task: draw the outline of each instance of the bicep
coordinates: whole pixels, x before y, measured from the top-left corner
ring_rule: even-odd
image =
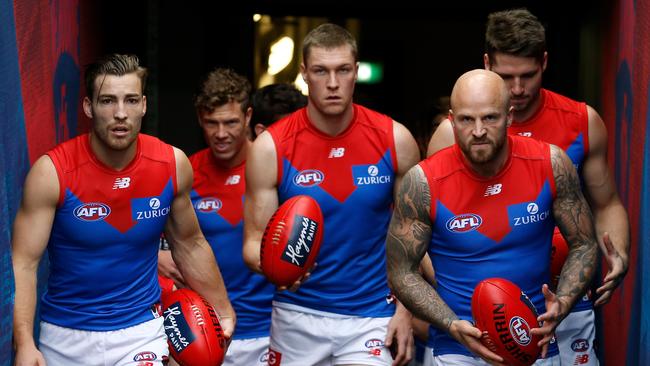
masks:
[[[429,142],[427,150],[427,157],[431,156],[438,151],[442,149],[452,145],[455,143],[455,139],[452,126],[449,119],[445,119],[438,127],[432,136]]]
[[[175,244],[181,244],[194,235],[200,234],[200,230],[190,198],[189,194],[193,180],[193,174],[190,162],[181,150],[174,148],[176,160],[177,178],[177,192],[171,204],[170,214],[166,223],[165,232],[166,239],[172,243],[172,250]]]
[[[582,173],[587,197],[594,208],[604,207],[617,197],[616,187],[610,172],[607,159],[607,132],[604,124],[602,120],[592,108],[588,106],[589,124],[589,152],[583,164]]]
[[[593,221],[590,209],[582,193],[577,173],[573,164],[567,155],[558,147],[551,145],[551,156],[553,172],[556,186],[556,195],[553,205],[553,212],[557,225],[569,244],[572,245],[575,241],[593,232]]]
[[[432,227],[429,215],[429,208],[431,200],[428,184],[420,167],[415,165],[404,177],[399,188],[392,219],[389,228],[386,248],[389,268],[401,268],[416,271],[427,249],[431,236]]]
[[[43,156],[34,164],[25,181],[22,200],[13,225],[12,246],[12,256],[15,265],[26,265],[32,267],[38,263],[48,243],[59,197],[59,183],[55,167],[49,157]]]
[[[269,133],[265,132],[254,142],[248,155],[246,165],[246,191],[244,205],[244,220],[246,241],[251,240],[260,240],[266,225],[268,221],[279,205],[277,190],[277,174],[278,170],[275,147],[272,139]]]

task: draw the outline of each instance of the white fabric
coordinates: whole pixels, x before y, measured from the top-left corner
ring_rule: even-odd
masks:
[[[269,366],[300,366],[309,365],[320,366],[343,365],[366,365],[391,366],[392,358],[388,349],[383,346],[390,318],[340,317],[335,318],[280,308],[274,306],[272,314],[272,321],[270,342],[269,361]]]
[[[169,354],[166,336],[163,327],[163,318],[160,317],[131,327],[113,331],[87,331],[62,327],[42,321],[40,325],[40,331],[39,348],[49,366],[67,366],[74,365],[97,366],[162,366],[163,358],[167,359]]]

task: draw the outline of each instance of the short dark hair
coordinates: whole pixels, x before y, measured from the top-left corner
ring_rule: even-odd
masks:
[[[195,98],[194,103],[197,112],[211,112],[216,108],[233,101],[240,103],[242,112],[246,112],[250,105],[251,84],[248,80],[231,69],[225,68],[217,68],[208,74],[200,85],[199,90]]]
[[[253,95],[252,99],[253,113],[251,121],[251,129],[258,123],[268,126],[280,118],[280,116],[291,113],[307,105],[307,97],[300,92],[296,87],[290,84],[279,83],[269,85],[257,90]]]
[[[331,23],[326,23],[317,27],[309,32],[304,39],[302,47],[303,62],[306,64],[309,55],[313,47],[321,47],[327,49],[335,48],[346,45],[350,46],[355,61],[357,61],[358,52],[357,43],[355,39],[349,31],[342,27]]]
[[[139,60],[136,55],[126,54],[120,54],[114,53],[103,56],[86,68],[85,77],[85,83],[86,91],[91,100],[94,100],[95,94],[95,80],[102,75],[107,75],[122,76],[127,74],[136,73],[141,80],[142,92],[144,94],[147,76],[147,69],[139,65]]]
[[[485,42],[486,52],[492,61],[496,52],[499,52],[521,57],[533,57],[542,62],[546,48],[545,30],[544,27],[535,16],[526,9],[514,9],[491,13],[488,17],[485,38]]]

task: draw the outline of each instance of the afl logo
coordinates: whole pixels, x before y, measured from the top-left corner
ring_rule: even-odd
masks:
[[[365,342],[365,347],[368,348],[373,348],[382,347],[384,346],[384,342],[380,339],[373,338],[375,339],[370,339]]]
[[[321,171],[317,170],[313,170],[305,170],[301,171],[294,177],[293,181],[295,185],[303,187],[310,187],[315,185],[319,185],[324,179],[324,175]]]
[[[527,212],[532,215],[538,213],[539,209],[538,205],[535,203],[529,203],[527,206]]]
[[[202,213],[207,213],[216,212],[220,210],[222,206],[222,202],[218,199],[213,197],[208,197],[200,200],[195,205],[196,210]]]
[[[475,230],[482,225],[482,219],[479,215],[473,214],[462,214],[453,217],[446,222],[446,227],[449,231],[457,233],[462,233],[469,232]]]
[[[521,345],[524,346],[528,345],[531,341],[530,328],[526,321],[522,318],[518,316],[515,316],[511,318],[509,326],[511,335],[516,342]]]
[[[586,339],[576,339],[571,345],[572,350],[575,352],[584,352],[588,350],[589,348],[589,341]]]
[[[109,215],[111,211],[109,206],[105,204],[96,202],[91,202],[93,203],[88,203],[77,206],[74,210],[74,214],[77,219],[84,221],[97,221],[105,219]]]

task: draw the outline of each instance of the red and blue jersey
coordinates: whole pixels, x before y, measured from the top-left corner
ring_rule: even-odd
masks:
[[[470,168],[457,144],[440,151],[419,164],[427,178],[431,195],[431,208],[432,236],[428,250],[436,272],[437,291],[441,297],[460,318],[472,322],[471,299],[475,286],[482,280],[493,277],[505,278],[518,285],[529,297],[540,315],[546,311],[544,298],[541,290],[543,283],[549,283],[551,241],[555,224],[552,211],[556,188],[550,157],[550,145],[539,141],[511,135],[508,139],[509,158],[500,172],[491,178],[480,177]],[[470,355],[469,351],[443,331],[430,327],[429,345],[434,349],[435,354],[459,354]],[[553,343],[549,355],[557,354],[557,349]]]
[[[299,110],[269,128],[277,153],[278,179],[278,192],[280,203],[296,195],[309,195],[319,203],[324,217],[324,231],[322,244],[316,260],[318,265],[310,277],[295,293],[287,291],[276,293],[275,300],[279,303],[291,304],[318,311],[354,316],[375,317],[393,316],[394,306],[386,301],[389,290],[387,284],[385,261],[385,242],[393,200],[393,189],[397,164],[393,132],[393,122],[391,118],[358,105],[354,105],[354,116],[348,128],[338,136],[328,136],[316,129],[309,120],[306,109]]]
[[[90,137],[86,134],[63,143],[47,153],[56,168],[60,189],[60,194],[48,245],[50,271],[47,290],[42,298],[41,317],[44,321],[69,328],[96,331],[105,331],[125,328],[153,319],[152,305],[159,301],[160,291],[157,280],[157,260],[159,240],[177,190],[175,157],[172,147],[153,137],[142,134],[138,135],[136,155],[130,164],[118,172],[96,159],[90,147]]]
[[[564,150],[572,161],[582,181],[582,166],[585,158],[589,151],[588,114],[585,102],[579,102],[545,89],[540,89],[540,95],[542,102],[541,107],[534,115],[525,121],[515,121],[508,129],[509,134],[530,137],[555,145]],[[576,303],[572,311],[590,310],[593,306],[590,298],[586,296]],[[556,245],[568,246],[563,238],[556,241]],[[556,227],[556,235],[562,236]]]
[[[271,302],[275,288],[261,275],[250,271],[243,261],[242,249],[243,241],[243,204],[245,189],[245,162],[230,169],[220,168],[209,147],[189,157],[195,174],[191,198],[201,229],[211,246],[217,260],[231,302],[237,315],[237,323],[233,339],[248,339],[268,336],[270,331],[271,313]]]

